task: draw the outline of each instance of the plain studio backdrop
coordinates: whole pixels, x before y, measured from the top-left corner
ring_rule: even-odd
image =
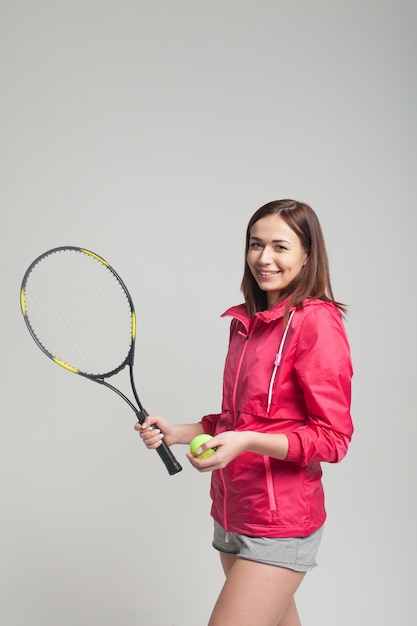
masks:
[[[185,448],[174,448],[185,470],[170,478],[155,452],[146,451],[133,430],[135,415],[115,394],[55,366],[32,342],[19,311],[19,288],[26,267],[39,253],[59,245],[82,245],[105,257],[125,279],[137,307],[138,329],[135,375],[145,408],[177,422],[193,421],[220,408],[222,372],[229,324],[219,316],[228,306],[239,303],[245,229],[250,215],[268,200],[290,197],[309,202],[318,213],[326,237],[336,298],[350,305],[347,325],[354,361],[353,414],[356,430],[349,454],[341,464],[324,466],[328,519],[317,568],[307,576],[297,595],[304,626],[413,623],[416,544],[416,376],[415,289],[417,50],[417,2],[405,0],[211,0],[72,0],[2,0],[0,5],[1,89],[1,388],[0,487],[1,491],[0,624],[7,626],[205,626],[223,580],[217,555],[211,547],[209,476],[197,474],[185,460]]]

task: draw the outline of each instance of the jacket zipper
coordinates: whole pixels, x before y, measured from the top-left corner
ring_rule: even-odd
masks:
[[[239,331],[237,332],[246,339],[240,356],[236,373],[234,384],[232,397],[233,419],[233,424],[236,424],[236,402],[237,386],[244,357],[246,350],[247,342],[249,338],[249,335]],[[222,482],[223,488],[223,500],[224,522],[224,528],[227,532],[228,525],[227,516],[227,511],[226,490],[223,473],[223,470],[219,470]],[[227,542],[228,540],[228,533],[227,535]]]

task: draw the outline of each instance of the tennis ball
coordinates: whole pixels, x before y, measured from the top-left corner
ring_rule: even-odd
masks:
[[[199,455],[196,453],[200,446],[207,441],[213,438],[210,434],[202,434],[197,436],[191,441],[190,446],[190,451],[192,455],[198,458],[206,458],[210,456],[214,453],[215,449],[211,448],[205,452]]]

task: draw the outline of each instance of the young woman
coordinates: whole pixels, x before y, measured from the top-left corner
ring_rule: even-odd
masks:
[[[290,199],[270,202],[257,210],[250,220],[247,229],[244,274],[241,287],[246,303],[230,309],[223,315],[231,317],[229,348],[225,364],[221,413],[208,415],[196,424],[172,425],[160,416],[148,416],[144,424],[135,426],[147,447],[155,449],[163,436],[168,445],[189,443],[196,435],[206,432],[215,438],[201,446],[201,453],[214,446],[216,452],[208,458],[197,458],[188,453],[189,462],[200,472],[212,472],[211,491],[214,532],[213,546],[219,551],[226,579],[209,621],[210,626],[300,626],[294,595],[306,572],[314,567],[326,516],[321,478],[321,462],[337,463],[345,456],[353,431],[350,413],[352,367],[349,347],[342,319],[345,307],[334,299],[330,282],[326,250],[318,218],[308,205]]]

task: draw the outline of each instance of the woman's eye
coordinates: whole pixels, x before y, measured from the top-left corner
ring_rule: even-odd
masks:
[[[263,247],[261,246],[263,245],[259,242],[251,242],[250,247],[250,248],[255,249]]]

